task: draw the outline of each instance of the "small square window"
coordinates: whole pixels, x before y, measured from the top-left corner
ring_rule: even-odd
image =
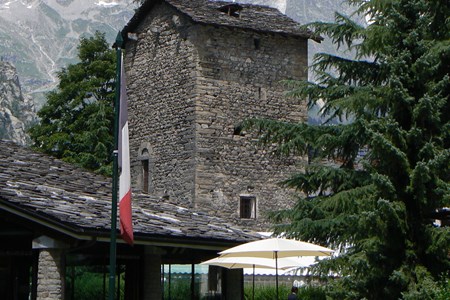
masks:
[[[256,218],[256,197],[252,196],[240,196],[240,218],[245,219],[252,219]]]
[[[257,99],[262,100],[267,100],[267,93],[266,89],[262,88],[263,87],[258,87],[257,94]]]

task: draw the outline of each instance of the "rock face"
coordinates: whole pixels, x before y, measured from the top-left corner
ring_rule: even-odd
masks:
[[[118,32],[130,18],[136,5],[132,5],[133,0],[116,1],[110,0],[0,0],[0,61],[1,71],[0,88],[0,138],[13,140],[22,144],[27,143],[26,129],[35,119],[35,112],[46,102],[45,93],[55,88],[58,82],[57,72],[69,64],[77,62],[76,54],[80,36],[90,36],[96,31],[105,32],[108,40],[112,43]],[[16,70],[12,69],[11,65],[4,62],[9,62],[15,66]],[[19,87],[18,76],[22,85]]]
[[[0,61],[0,139],[4,139],[11,140],[19,144],[25,145],[29,142],[29,138],[26,133],[27,128],[36,121],[36,114],[34,104],[31,98],[23,95],[16,70],[13,65],[7,62]]]

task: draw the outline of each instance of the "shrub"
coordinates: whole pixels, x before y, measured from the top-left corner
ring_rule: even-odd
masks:
[[[304,287],[300,287],[298,293],[299,299],[306,300],[326,300],[325,292],[324,288],[319,286],[306,286]],[[267,300],[276,299],[276,286],[255,286],[255,300]],[[285,299],[290,292],[291,288],[292,287],[283,285],[279,287],[279,299]],[[252,286],[244,287],[244,299],[249,300],[253,300],[253,291]]]

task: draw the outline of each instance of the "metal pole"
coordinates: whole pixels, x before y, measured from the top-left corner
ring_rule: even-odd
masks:
[[[163,264],[161,264],[161,279],[160,277],[161,282],[162,298],[163,299],[165,299],[165,265]]]
[[[253,264],[253,270],[252,285],[252,300],[254,300],[255,296],[255,264]]]
[[[195,265],[193,264],[191,264],[191,300],[195,300]]]
[[[109,277],[109,300],[115,300],[116,260],[116,247],[117,213],[117,202],[118,180],[118,124],[119,114],[120,92],[120,82],[122,46],[123,42],[121,31],[119,31],[115,43],[117,60],[116,65],[115,99],[114,108],[115,108],[114,123],[114,140],[113,163],[112,195],[111,212],[111,220],[110,243],[110,263],[109,270],[110,268]]]
[[[117,287],[116,298],[119,300],[121,299],[120,292],[121,281],[120,279],[121,275],[120,264],[117,269],[116,276],[117,274]]]
[[[169,264],[169,269],[168,284],[169,289],[168,290],[168,294],[169,298],[167,299],[172,300],[171,293],[171,264]]]
[[[279,299],[278,286],[278,251],[275,251],[275,255],[276,269],[276,298],[277,300]]]

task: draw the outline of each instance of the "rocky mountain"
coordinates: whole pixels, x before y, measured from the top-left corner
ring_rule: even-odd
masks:
[[[1,65],[0,76],[0,139],[9,139],[22,144],[27,143],[28,139],[25,130],[36,118],[35,106],[38,110],[45,101],[45,93],[53,89],[57,83],[57,72],[71,63],[76,63],[77,46],[82,35],[90,35],[96,31],[105,32],[108,40],[113,42],[118,32],[126,24],[133,14],[136,4],[131,0],[0,0],[0,57]]]
[[[53,88],[57,81],[57,71],[71,63],[75,63],[78,42],[81,35],[89,35],[98,30],[106,33],[106,37],[112,42],[121,28],[126,24],[133,14],[136,7],[132,0],[0,0],[0,56],[2,60],[13,63],[16,67],[25,93],[32,95],[38,107],[42,105],[44,100],[43,93]]]
[[[23,95],[20,85],[18,76],[16,70],[13,65],[7,62],[0,61],[0,139],[11,140],[19,144],[24,145],[28,143],[28,137],[25,130],[36,121],[36,115],[34,103],[30,96]]]

